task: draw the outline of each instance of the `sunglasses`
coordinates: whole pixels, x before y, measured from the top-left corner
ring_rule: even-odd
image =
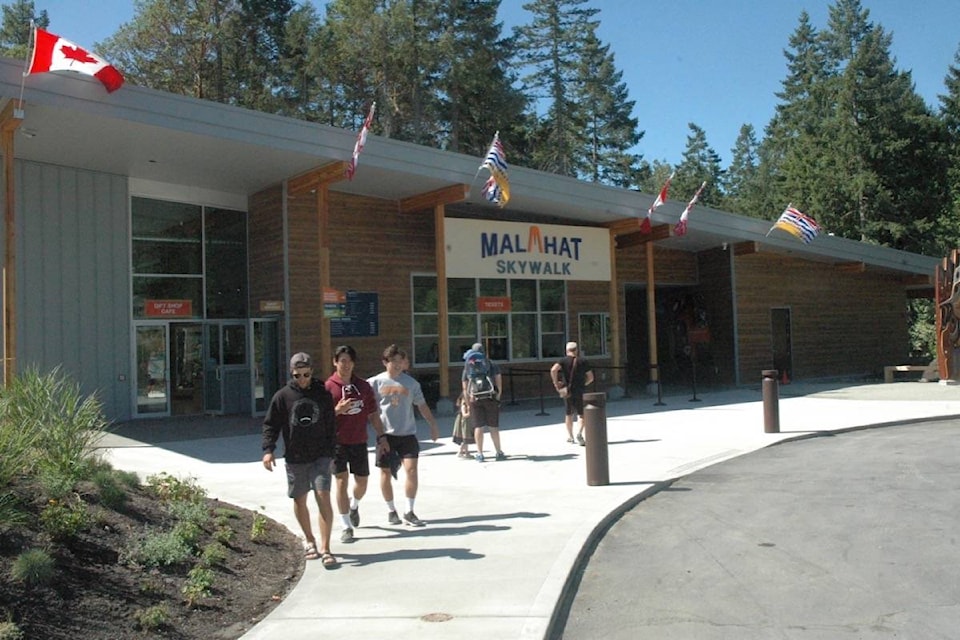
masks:
[[[306,378],[310,378],[312,374],[312,372],[309,372],[305,373],[293,373],[292,375],[294,379]]]

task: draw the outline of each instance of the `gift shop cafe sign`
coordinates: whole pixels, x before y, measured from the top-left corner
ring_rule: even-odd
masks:
[[[458,219],[447,219],[445,223],[446,277],[607,281],[611,279],[609,230],[586,227]]]

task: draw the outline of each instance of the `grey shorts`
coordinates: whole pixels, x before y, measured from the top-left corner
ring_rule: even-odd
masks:
[[[322,457],[310,463],[293,463],[285,462],[288,486],[288,497],[296,498],[306,494],[312,490],[316,492],[329,492],[331,488],[331,475],[333,458],[329,457]]]

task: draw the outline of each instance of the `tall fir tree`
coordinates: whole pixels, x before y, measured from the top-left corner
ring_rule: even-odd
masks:
[[[761,196],[763,190],[759,180],[759,146],[752,124],[743,124],[741,128],[732,151],[732,160],[725,173],[723,185],[724,196],[721,204],[725,210],[755,217],[765,217],[764,203]]]
[[[577,176],[584,166],[582,132],[585,125],[582,111],[577,103],[578,70],[581,57],[581,45],[595,29],[597,24],[593,19],[599,9],[582,7],[587,0],[534,0],[522,6],[533,15],[530,23],[516,28],[515,33],[519,63],[532,70],[522,78],[524,89],[535,106],[546,105],[545,114],[539,118],[531,160],[534,168],[569,176]]]
[[[438,42],[440,63],[437,85],[439,97],[439,114],[442,127],[439,147],[481,156],[489,145],[494,132],[501,131],[501,141],[510,149],[511,162],[521,161],[521,154],[513,151],[521,149],[524,136],[524,114],[526,101],[521,91],[513,86],[517,78],[511,70],[512,40],[501,37],[502,23],[496,20],[501,0],[445,0],[439,3],[437,16],[439,32]]]
[[[11,5],[2,5],[2,26],[0,26],[0,54],[6,57],[26,60],[30,54],[31,22],[45,30],[49,25],[49,18],[46,10],[36,11],[34,0],[16,0]]]
[[[608,45],[601,44],[594,31],[591,31],[583,46],[578,68],[579,77],[577,85],[579,92],[578,103],[583,112],[585,141],[584,164],[580,172],[581,177],[592,181],[628,188],[636,185],[636,175],[640,156],[629,152],[642,138],[643,133],[638,131],[638,121],[631,113],[636,102],[629,99],[628,90]]]
[[[723,198],[722,185],[724,174],[719,156],[708,143],[705,131],[694,123],[688,123],[689,133],[681,163],[677,166],[675,176],[671,184],[671,193],[674,199],[689,200],[705,180],[707,183],[698,200],[699,204],[715,207],[720,207]]]
[[[940,95],[940,117],[945,131],[948,163],[947,184],[948,202],[938,225],[939,251],[938,255],[947,255],[950,250],[960,247],[960,46],[954,56],[954,63],[949,67],[944,81],[946,92]]]

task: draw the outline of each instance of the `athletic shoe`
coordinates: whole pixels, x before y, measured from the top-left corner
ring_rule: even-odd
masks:
[[[353,530],[352,528],[348,528],[343,530],[340,539],[341,543],[351,543],[355,541]]]
[[[571,437],[570,436],[567,440],[567,443],[573,444],[576,441]]]
[[[349,510],[349,518],[351,525],[355,528],[359,527],[360,521],[359,511],[358,506],[357,508]]]
[[[388,523],[391,525],[400,525],[401,521],[396,511],[395,510],[388,513]]]
[[[580,446],[585,446],[585,440],[582,434],[578,434],[577,436],[577,440]]]
[[[496,454],[496,460],[498,461],[502,461],[507,459],[507,457],[502,451],[498,451]]]
[[[422,527],[426,524],[418,518],[412,511],[411,511],[404,514],[403,519],[406,524],[413,527]]]
[[[485,456],[481,453],[479,453],[475,455],[475,459],[477,462],[481,462],[481,463],[485,461]]]

